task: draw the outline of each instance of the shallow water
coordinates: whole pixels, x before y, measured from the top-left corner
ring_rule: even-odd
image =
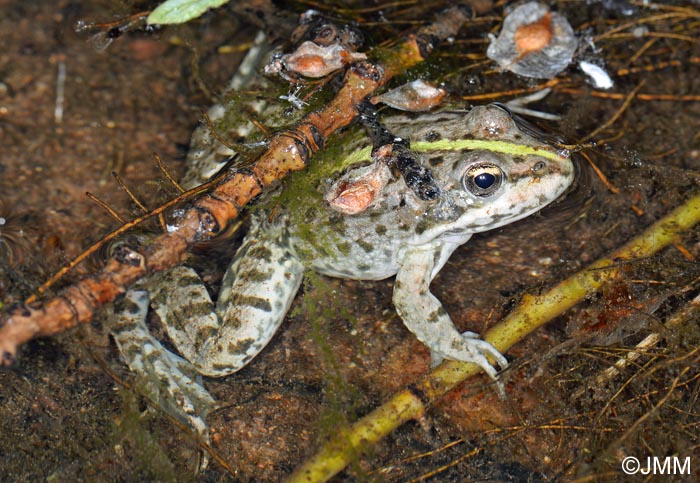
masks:
[[[104,210],[84,197],[85,190],[94,193],[128,219],[139,212],[109,174],[115,170],[151,208],[175,192],[160,175],[151,154],[157,151],[177,178],[181,175],[189,135],[212,99],[203,94],[192,72],[193,52],[174,36],[194,46],[203,83],[215,93],[233,73],[239,54],[217,54],[216,46],[249,40],[255,32],[230,16],[212,15],[185,28],[126,34],[102,50],[95,49],[88,33],[74,33],[75,21],[108,20],[133,13],[110,2],[6,2],[0,26],[6,48],[0,55],[0,216],[8,220],[0,229],[8,256],[0,266],[0,299],[5,306],[20,301],[62,264],[117,225]],[[693,405],[697,374],[691,349],[697,345],[697,314],[678,330],[664,330],[661,323],[697,294],[699,238],[697,229],[653,259],[626,266],[626,278],[517,345],[508,355],[515,367],[504,376],[509,397],[502,402],[484,378],[472,381],[450,395],[418,423],[404,426],[339,481],[365,477],[404,482],[450,462],[458,462],[434,481],[458,481],[467,473],[474,479],[565,479],[617,470],[617,438],[624,437],[624,450],[636,456],[678,454],[698,445],[697,415]],[[620,192],[614,193],[586,168],[585,180],[566,200],[520,223],[476,237],[455,254],[432,287],[460,328],[479,331],[495,323],[523,294],[546,288],[625,242],[697,190],[700,159],[700,54],[696,41],[698,27],[679,10],[662,11],[676,16],[656,21],[659,11],[639,8],[633,16],[602,10],[600,2],[584,7],[563,1],[560,7],[577,31],[583,30],[603,52],[586,52],[594,60],[605,58],[609,70],[670,63],[668,67],[615,76],[614,98],[593,97],[582,73],[571,67],[556,90],[537,108],[564,116],[560,123],[542,123],[574,143],[613,117],[636,87],[639,94],[612,125],[595,137],[606,145],[585,151]],[[367,412],[428,370],[428,352],[406,331],[391,307],[391,282],[357,282],[319,278],[307,285],[279,334],[254,363],[235,375],[206,383],[224,407],[210,416],[213,447],[245,480],[274,481],[290,471],[317,447],[323,435]],[[142,413],[147,405],[118,381],[133,382],[119,361],[114,345],[99,321],[58,338],[34,340],[24,348],[15,367],[0,372],[0,481],[136,481],[177,480],[218,481],[229,477],[225,469],[213,461],[205,473],[195,478],[197,443],[157,412]],[[590,381],[652,331],[661,331],[665,342],[646,372],[631,369],[605,385]],[[467,95],[530,87],[536,83],[474,68],[446,78],[450,87]],[[465,29],[446,55],[484,54],[483,34],[496,25],[496,14],[484,9],[474,25]],[[641,18],[655,35],[599,37],[617,26]],[[332,297],[343,311],[316,314],[313,308]],[[656,417],[628,435],[624,432],[657,404]],[[207,279],[215,287],[221,274],[212,261],[203,264]],[[402,459],[436,449],[462,438],[466,441],[407,463]],[[655,94],[697,96],[692,100],[656,100]],[[100,265],[95,260],[80,269],[81,274]],[[479,455],[458,460],[475,448],[482,448]],[[462,56],[454,62],[466,66],[473,61]],[[384,472],[367,477],[367,472],[384,467]],[[376,28],[374,38],[390,29]]]

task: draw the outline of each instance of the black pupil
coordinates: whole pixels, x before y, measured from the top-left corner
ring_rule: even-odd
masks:
[[[475,185],[484,190],[490,188],[496,182],[496,178],[493,174],[489,173],[482,173],[474,176],[473,181]]]

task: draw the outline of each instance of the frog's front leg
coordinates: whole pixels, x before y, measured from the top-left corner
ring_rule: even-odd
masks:
[[[497,374],[495,369],[486,357],[491,356],[501,368],[507,367],[507,360],[489,343],[478,338],[477,334],[471,332],[459,333],[440,302],[428,289],[432,280],[446,262],[450,255],[459,245],[451,243],[440,243],[426,247],[409,247],[406,253],[396,277],[393,299],[397,311],[410,331],[431,350],[431,358],[434,365],[441,362],[443,358],[474,363],[480,366],[490,377],[495,379]]]

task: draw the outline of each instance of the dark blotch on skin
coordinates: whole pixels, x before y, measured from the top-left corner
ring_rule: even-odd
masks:
[[[231,298],[231,303],[236,306],[251,306],[259,310],[266,312],[271,312],[272,308],[270,302],[266,299],[254,296],[245,295],[234,293]]]
[[[210,339],[216,335],[217,329],[212,327],[203,328],[198,330],[195,335],[194,344],[195,350],[199,351]]]
[[[430,131],[425,135],[424,140],[428,142],[432,142],[439,141],[442,137],[438,132],[434,131]]]
[[[415,228],[415,233],[419,235],[429,228],[429,224],[426,220],[422,219],[421,219]]]
[[[307,223],[310,223],[315,222],[313,221],[317,219],[317,211],[314,207],[309,207],[308,209],[304,211],[303,216],[303,221]]]
[[[178,319],[182,322],[183,329],[190,319],[200,317],[203,315],[209,314],[213,309],[212,304],[207,300],[200,300],[194,299],[188,304],[180,307],[170,312],[179,318]]]
[[[194,285],[198,285],[202,282],[201,281],[198,277],[190,277],[184,276],[186,277],[176,278],[175,281],[177,287],[183,288],[188,287]]]
[[[328,218],[328,224],[331,229],[340,236],[345,236],[346,232],[346,225],[344,217],[340,214],[336,213],[332,213]]]
[[[126,319],[122,317],[119,317],[115,326],[121,332],[129,332],[133,330],[139,326],[138,322],[133,322]]]
[[[346,241],[344,242],[340,242],[336,244],[336,246],[338,250],[342,255],[347,256],[350,254],[352,248],[350,243]]]
[[[428,161],[431,167],[435,167],[439,166],[444,163],[445,159],[444,156],[435,156],[430,158],[429,157]]]
[[[115,303],[115,307],[118,312],[126,312],[132,315],[137,315],[141,310],[140,306],[136,303],[124,297],[122,299]]]
[[[259,270],[255,269],[251,269],[251,270],[240,273],[237,278],[247,281],[252,282],[262,282],[266,281],[270,279],[271,273],[269,272],[263,272]],[[283,262],[286,260],[281,260],[279,261]]]
[[[255,344],[255,340],[251,338],[241,340],[236,343],[230,343],[227,348],[228,354],[244,354],[248,352],[251,347]]]
[[[260,259],[269,262],[271,261],[272,253],[268,248],[262,245],[258,245],[250,249],[246,254],[246,255],[256,259]]]
[[[372,244],[360,239],[356,242],[365,252],[370,253],[374,250],[374,246]]]

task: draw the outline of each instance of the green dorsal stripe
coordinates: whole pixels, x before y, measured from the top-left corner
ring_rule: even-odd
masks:
[[[503,141],[491,140],[467,139],[461,139],[457,140],[442,140],[431,142],[417,142],[411,144],[411,148],[418,152],[426,152],[444,150],[485,150],[507,154],[524,156],[533,155],[542,157],[556,161],[565,159],[568,157],[558,153],[552,148],[548,146],[537,147]]]
[[[442,140],[431,142],[416,142],[411,144],[411,149],[419,153],[423,152],[444,151],[473,150],[484,150],[513,155],[519,155],[524,156],[533,155],[542,157],[556,161],[560,161],[568,157],[555,151],[549,146],[536,147],[503,141],[491,140],[467,139],[460,140]],[[360,161],[370,159],[371,153],[371,147],[366,147],[349,154],[345,160],[344,165],[350,165]]]

